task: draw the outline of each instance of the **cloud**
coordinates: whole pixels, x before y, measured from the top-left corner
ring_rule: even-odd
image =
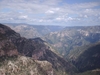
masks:
[[[51,8],[51,9],[46,11],[45,13],[48,14],[52,14],[57,13],[58,10],[59,12],[60,8]]]
[[[55,19],[59,21],[63,20],[64,19],[59,17],[57,18]]]
[[[21,15],[23,16],[19,16],[19,19],[27,19],[29,17],[26,15]]]
[[[67,4],[69,3],[62,1],[64,0],[0,0],[0,22],[21,22],[37,24],[60,24],[67,25],[65,24],[74,25],[72,24],[76,25],[85,24],[83,25],[99,24],[100,22],[97,20],[100,20],[100,3],[98,2],[91,2],[79,3]]]
[[[54,11],[50,10],[46,11],[45,13],[49,14],[50,13],[51,14],[56,13]]]

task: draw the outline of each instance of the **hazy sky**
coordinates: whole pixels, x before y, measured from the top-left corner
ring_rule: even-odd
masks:
[[[31,24],[48,25],[64,25],[69,26],[80,25],[78,26],[85,25],[100,25],[100,0],[0,0],[0,23],[27,23]]]

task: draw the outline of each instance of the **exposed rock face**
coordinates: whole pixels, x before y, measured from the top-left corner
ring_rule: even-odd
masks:
[[[0,27],[1,33],[0,31],[1,44],[4,44],[5,48],[6,48],[8,49],[4,49],[6,54],[5,55],[8,54],[9,56],[13,55],[17,55],[18,53],[22,55],[29,56],[27,57],[32,57],[33,59],[42,60],[42,61],[45,60],[51,63],[53,68],[59,71],[59,70],[63,72],[72,73],[76,71],[76,68],[71,64],[67,61],[66,61],[62,58],[57,55],[58,54],[53,53],[47,45],[45,45],[45,42],[39,38],[33,39],[27,39],[22,37],[21,38],[19,34],[12,30],[8,27],[1,24],[0,23]],[[1,51],[0,55],[4,55],[4,52],[1,50]],[[5,47],[5,45],[7,41],[6,40],[8,40],[8,42],[10,43],[8,46],[8,43]],[[4,43],[1,41],[6,41],[6,42]],[[1,49],[3,47],[3,45],[1,45]]]

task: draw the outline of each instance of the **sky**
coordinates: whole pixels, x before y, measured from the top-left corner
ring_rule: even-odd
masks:
[[[0,23],[24,23],[36,25],[52,25],[69,26],[77,26],[100,25],[100,0],[0,0]]]

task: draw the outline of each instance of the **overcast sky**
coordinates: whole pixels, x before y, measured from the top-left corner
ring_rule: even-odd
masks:
[[[77,26],[86,25],[100,25],[100,0],[0,0],[0,23],[26,23],[30,24],[45,25],[59,25],[72,26],[79,25]]]

